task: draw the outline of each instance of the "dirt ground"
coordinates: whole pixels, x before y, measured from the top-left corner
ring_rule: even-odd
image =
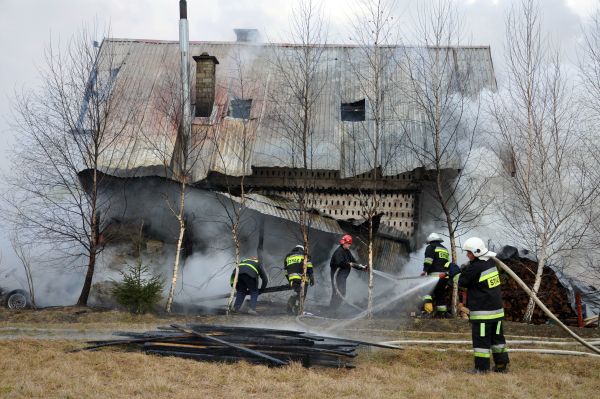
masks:
[[[258,398],[360,398],[386,398],[399,397],[422,398],[440,397],[533,398],[597,398],[600,382],[600,358],[544,355],[527,353],[511,353],[511,372],[505,375],[493,374],[472,376],[463,372],[472,366],[472,354],[466,351],[470,346],[425,345],[397,350],[361,350],[354,370],[316,368],[306,369],[297,364],[280,368],[270,368],[243,363],[235,364],[208,363],[169,357],[159,357],[113,348],[90,352],[67,353],[69,349],[82,348],[87,340],[107,336],[116,330],[143,331],[175,322],[277,326],[302,329],[308,325],[317,330],[325,329],[334,321],[321,319],[302,319],[303,326],[296,324],[295,318],[283,316],[253,318],[249,316],[134,316],[121,312],[68,307],[14,312],[0,309],[0,398],[174,398],[227,398],[231,397]],[[372,341],[402,339],[470,339],[469,324],[462,320],[434,320],[410,318],[403,320],[387,319],[355,322],[333,333]],[[519,337],[534,337],[558,338],[567,336],[555,325],[534,326],[506,322],[506,334],[510,340]],[[578,329],[577,333],[590,339],[600,339],[600,331],[596,329]],[[558,349],[582,350],[580,345]]]

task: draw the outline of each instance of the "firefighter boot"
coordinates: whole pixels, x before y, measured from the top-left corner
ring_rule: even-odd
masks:
[[[493,368],[493,372],[500,373],[508,373],[508,364],[504,363],[496,363],[494,367]]]
[[[471,369],[466,370],[466,373],[469,374],[484,374],[488,373],[488,370],[483,370],[475,368]]]

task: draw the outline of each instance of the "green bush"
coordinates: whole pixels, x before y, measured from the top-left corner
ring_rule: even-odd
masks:
[[[164,284],[160,277],[155,275],[151,275],[149,268],[139,260],[133,265],[130,265],[126,271],[120,272],[123,277],[123,282],[115,282],[115,287],[112,292],[118,304],[122,305],[132,313],[137,314],[147,313],[161,300]]]

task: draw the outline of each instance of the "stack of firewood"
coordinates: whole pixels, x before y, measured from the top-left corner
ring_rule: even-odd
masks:
[[[538,297],[548,308],[552,312],[562,321],[568,324],[577,325],[577,316],[571,307],[568,297],[566,288],[561,284],[554,271],[548,267],[544,267],[541,285],[538,293]],[[522,321],[524,316],[529,299],[528,295],[521,289],[515,281],[505,274],[501,273],[502,287],[506,319],[514,321]],[[503,261],[530,287],[533,287],[537,264],[531,260],[511,258]],[[532,321],[535,323],[545,323],[548,319],[544,313],[536,306]]]

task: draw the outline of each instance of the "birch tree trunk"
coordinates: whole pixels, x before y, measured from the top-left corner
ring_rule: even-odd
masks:
[[[368,293],[368,299],[367,316],[369,319],[372,318],[373,298],[373,285],[374,287],[373,280],[373,231],[372,218],[369,218],[369,231],[368,260],[369,270]]]
[[[538,263],[537,269],[535,277],[534,284],[532,288],[532,292],[537,296],[539,289],[541,285],[543,270],[546,262],[543,257]],[[533,296],[530,296],[528,304],[525,313],[524,318],[524,322],[531,323],[536,304]]]
[[[174,297],[181,255],[181,250],[186,227],[185,225],[184,212],[186,183],[182,179],[181,185],[179,203],[179,211],[177,215],[177,219],[179,223],[179,232],[177,240],[175,257],[171,279],[171,285],[165,307],[165,312],[170,313]]]

